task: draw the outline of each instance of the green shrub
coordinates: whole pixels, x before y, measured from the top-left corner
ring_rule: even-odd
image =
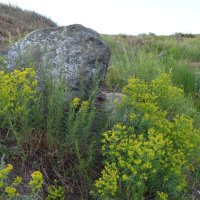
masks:
[[[20,71],[21,70],[13,70],[15,71],[8,73],[3,72],[5,71],[0,71],[0,115],[3,116],[8,116],[12,118],[12,119],[16,119],[18,117],[22,114],[27,114],[30,109],[29,106],[30,106],[30,102],[34,100],[35,99],[37,82],[35,78],[36,75],[34,70],[30,68],[27,68]]]
[[[139,200],[144,199],[147,195],[153,196],[158,199],[182,199],[188,187],[187,175],[191,172],[197,170],[200,164],[199,150],[200,136],[200,131],[194,128],[193,123],[193,119],[186,115],[172,111],[177,107],[176,103],[184,98],[182,90],[172,86],[171,82],[168,75],[162,74],[159,78],[148,84],[137,78],[130,79],[128,85],[123,88],[124,96],[122,100],[122,110],[124,113],[124,125],[120,124],[115,125],[112,130],[104,133],[102,141],[102,150],[104,158],[104,163],[105,167],[102,172],[102,176],[95,182],[95,190],[91,193],[99,199],[127,199],[132,199]],[[172,107],[164,105],[169,101]]]
[[[37,84],[36,75],[35,71],[31,68],[27,68],[20,70],[16,70],[7,73],[3,71],[0,71],[0,129],[6,129],[13,134],[19,146],[21,145],[22,139],[25,135],[19,134],[19,131],[27,128],[31,120],[29,120],[31,115],[33,104],[36,99],[37,89]]]

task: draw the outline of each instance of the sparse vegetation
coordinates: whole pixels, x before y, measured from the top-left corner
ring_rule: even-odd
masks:
[[[199,199],[200,181],[200,158],[199,154],[200,130],[200,37],[195,35],[178,33],[172,36],[157,36],[152,33],[148,35],[130,36],[122,35],[112,36],[102,35],[101,37],[109,43],[112,53],[112,58],[103,87],[112,92],[122,92],[122,104],[115,102],[119,109],[118,116],[113,118],[110,111],[105,110],[103,105],[97,106],[96,97],[100,89],[98,84],[94,84],[93,92],[89,99],[78,97],[72,98],[65,82],[62,78],[56,82],[51,78],[51,72],[47,77],[44,73],[42,87],[38,83],[36,74],[33,68],[20,69],[9,72],[0,57],[1,66],[0,77],[0,156],[1,160],[0,169],[0,198],[7,199],[58,199],[56,200],[71,199],[133,200],[149,199],[162,200],[171,199],[175,200],[186,199]],[[26,29],[19,29],[19,33],[23,36],[27,32],[32,31],[26,23],[20,20],[20,16],[31,14],[32,18],[39,18],[35,28],[52,26],[56,25],[45,18],[42,22],[40,16],[34,13],[26,12],[22,13],[20,9],[0,4],[0,20],[5,19],[12,22],[10,26],[12,29],[15,17]],[[10,44],[17,37],[15,28],[14,35],[10,32]],[[14,8],[14,12],[9,11]],[[26,20],[30,20],[27,16]]]

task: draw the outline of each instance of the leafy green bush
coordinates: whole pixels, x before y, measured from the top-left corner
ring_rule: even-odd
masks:
[[[102,176],[95,182],[95,190],[91,193],[99,199],[132,199],[139,200],[144,199],[147,195],[153,196],[157,199],[182,199],[188,187],[187,175],[191,172],[195,172],[200,164],[199,150],[200,136],[200,130],[194,128],[192,118],[183,114],[177,109],[177,105],[184,96],[182,90],[173,86],[168,75],[162,74],[159,78],[154,80],[148,84],[137,78],[130,79],[128,85],[123,88],[122,110],[124,113],[124,125],[120,124],[115,125],[113,129],[104,133],[102,141],[102,151],[105,159],[104,162],[105,167],[102,172]],[[173,106],[171,107],[164,105],[169,102]]]

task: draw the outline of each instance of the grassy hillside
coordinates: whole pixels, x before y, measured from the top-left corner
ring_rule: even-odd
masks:
[[[8,46],[9,40],[9,38],[15,41],[16,40],[24,36],[28,33],[32,31],[36,30],[40,28],[51,27],[53,27],[58,26],[53,21],[47,18],[32,11],[24,10],[18,7],[4,4],[0,3],[0,50],[4,49]]]
[[[105,35],[100,36],[110,45],[112,56],[106,79],[100,87],[94,85],[93,93],[89,99],[75,98],[66,102],[65,98],[66,86],[64,82],[53,82],[50,76],[44,78],[45,90],[38,92],[38,83],[34,69],[30,68],[9,72],[0,68],[0,199],[27,199],[88,200],[92,199],[109,200],[171,200],[198,200],[200,188],[200,53],[200,36],[180,33],[172,36],[156,36],[152,34],[135,36],[117,35],[113,36]],[[31,31],[22,19],[18,18],[18,24],[23,24],[23,28],[17,33],[15,23],[5,23],[9,30],[15,30],[14,37]],[[117,91],[116,97],[108,108],[102,98],[96,98],[102,89],[111,96]],[[56,26],[50,21],[39,17],[36,27]],[[32,14],[27,11],[23,14],[19,8],[4,6],[4,9],[16,9],[17,16]],[[6,18],[12,18],[11,14]]]

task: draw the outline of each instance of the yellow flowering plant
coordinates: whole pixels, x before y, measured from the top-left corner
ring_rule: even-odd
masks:
[[[72,106],[74,109],[78,108],[78,107],[80,104],[80,99],[77,97],[75,97],[72,101]]]
[[[151,193],[158,199],[180,199],[188,186],[187,174],[200,165],[199,155],[200,131],[193,126],[193,119],[183,114],[174,114],[169,119],[169,114],[171,114],[171,110],[164,110],[160,102],[165,100],[165,95],[162,96],[163,88],[174,88],[174,94],[170,100],[172,103],[176,101],[175,94],[178,96],[182,95],[182,90],[178,89],[171,85],[170,81],[163,82],[159,80],[163,77],[170,78],[166,75],[165,74],[148,84],[137,78],[130,79],[128,85],[123,88],[123,96],[121,108],[124,113],[123,118],[124,124],[117,123],[112,130],[105,132],[102,139],[102,150],[105,161],[105,167],[100,178],[95,183],[95,190],[91,192],[96,197],[102,199],[132,199],[137,200],[144,199],[146,194]]]
[[[24,185],[23,180],[21,176],[18,176],[11,180],[8,175],[13,171],[13,165],[9,164],[5,165],[5,163],[1,161],[0,168],[0,199],[7,199],[11,200],[11,199],[15,200],[20,199],[44,199],[42,188],[44,183],[44,179],[43,174],[39,171],[35,171],[31,174],[31,178],[28,184],[31,190],[32,191],[26,194],[27,195],[21,194],[20,194],[19,190],[19,186],[23,186]],[[55,180],[53,185],[48,186],[46,199],[49,200],[59,199],[60,200],[64,199],[65,190],[64,187],[60,186]]]
[[[34,171],[31,175],[32,180],[29,181],[29,185],[31,186],[33,194],[35,191],[36,191],[41,189],[44,181],[42,173],[39,171]]]
[[[11,110],[12,111],[19,111],[23,108],[15,108],[14,109],[15,105],[19,105],[19,104],[23,102],[16,102],[19,100],[23,101],[26,105],[27,103],[30,99],[33,99],[36,92],[35,87],[37,85],[37,81],[35,79],[35,75],[36,77],[35,71],[31,68],[26,68],[22,70],[13,70],[15,71],[8,73],[3,72],[5,71],[0,71],[0,78],[1,88],[0,86],[1,92],[1,100],[2,108]],[[4,100],[5,98],[7,101],[6,103]],[[22,97],[19,96],[21,95]]]
[[[0,71],[0,117],[4,119],[4,122],[9,119],[15,119],[15,122],[21,115],[26,116],[28,113],[30,109],[30,103],[35,99],[37,91],[37,85],[36,74],[33,68],[26,68],[25,69],[19,70],[15,69],[13,72],[9,72],[7,73],[3,71]]]
[[[67,137],[71,137],[69,138],[74,139],[73,143],[75,143],[75,140],[82,140],[82,141],[87,139],[87,135],[88,133],[94,118],[94,109],[91,105],[89,101],[83,101],[77,97],[75,97],[69,104],[69,109],[67,113],[67,130],[68,134]],[[67,138],[66,139],[69,141],[69,139]]]
[[[26,68],[20,70],[16,69],[12,72],[8,72],[0,71],[0,128],[6,128],[15,138],[18,146],[21,146],[22,142],[25,137],[29,137],[27,133],[23,135],[19,130],[25,130],[30,123],[32,123],[32,110],[37,94],[37,85],[36,74],[33,68]]]
[[[10,164],[5,165],[5,163],[1,163],[0,168],[0,198],[7,199],[17,199],[18,196],[19,198],[19,192],[18,192],[16,187],[20,185],[18,184],[21,184],[21,177],[17,177],[15,178],[13,183],[9,184],[8,182],[9,178],[8,177],[9,173],[13,170],[13,166]]]

